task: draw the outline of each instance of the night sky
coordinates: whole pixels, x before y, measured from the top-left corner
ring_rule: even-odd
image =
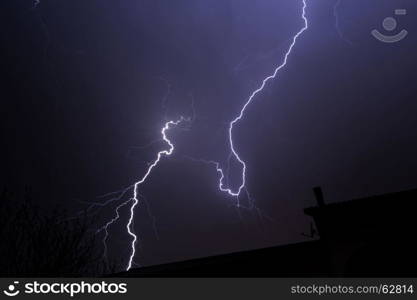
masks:
[[[252,104],[234,132],[236,147],[248,166],[248,189],[260,211],[234,208],[235,200],[218,191],[218,174],[213,166],[191,161],[188,157],[219,161],[225,166],[229,152],[227,128],[253,90],[280,64],[293,36],[303,25],[301,17],[302,0],[78,0],[64,1],[42,0],[34,9],[34,2],[26,0],[3,0],[1,4],[1,152],[0,185],[16,191],[30,185],[40,205],[46,207],[61,206],[74,214],[86,207],[85,202],[101,201],[98,196],[128,186],[141,178],[158,151],[167,147],[158,139],[166,119],[178,119],[180,115],[196,117],[190,126],[174,129],[168,133],[176,148],[173,156],[162,161],[139,191],[148,199],[138,206],[134,222],[139,239],[136,263],[146,265],[303,241],[302,232],[309,232],[310,219],[303,215],[303,208],[316,205],[311,188],[318,185],[323,187],[326,202],[332,202],[417,187],[417,2],[413,0],[342,0],[337,10],[338,18],[334,14],[335,0],[308,0],[307,15],[310,27],[298,40],[286,67]],[[125,233],[126,211],[122,211],[122,219],[110,229],[109,256],[124,265],[130,249],[130,237]],[[403,41],[392,44],[381,43],[370,35],[372,28],[384,32],[381,21],[390,16],[397,18],[398,26],[394,34],[405,28],[410,33]],[[101,224],[114,216],[114,205],[99,211]],[[231,163],[231,185],[237,187],[240,172],[239,165]],[[407,16],[394,16],[394,9],[407,8]]]

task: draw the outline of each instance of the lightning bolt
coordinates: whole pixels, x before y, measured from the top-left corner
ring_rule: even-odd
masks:
[[[163,156],[170,156],[175,149],[174,145],[168,138],[166,134],[168,130],[170,130],[172,126],[177,126],[184,121],[188,121],[190,120],[183,117],[176,121],[167,121],[161,131],[162,138],[169,147],[169,149],[158,152],[157,157],[151,165],[149,166],[147,171],[143,177],[133,185],[133,198],[129,200],[133,202],[130,208],[130,215],[129,220],[126,226],[127,231],[132,238],[131,249],[131,254],[128,261],[127,272],[132,266],[133,261],[136,251],[136,247],[137,237],[134,231],[132,226],[134,217],[134,211],[139,202],[138,197],[138,190],[140,185],[144,183],[151,173],[154,168],[158,165],[160,161]]]
[[[103,252],[103,258],[106,262],[107,267],[109,264],[107,254],[108,249],[107,248],[107,240],[109,235],[108,228],[120,218],[120,214],[119,211],[120,209],[128,204],[130,200],[124,202],[115,208],[116,216],[106,223],[106,224],[96,231],[96,233],[99,233],[103,231],[105,233],[102,241],[104,249]]]
[[[194,101],[192,98],[192,105],[194,114],[193,118],[186,118],[182,117],[175,121],[167,121],[161,131],[162,140],[168,145],[168,149],[158,152],[155,160],[149,165],[147,170],[141,179],[130,186],[122,190],[104,195],[103,198],[112,196],[112,198],[102,203],[92,203],[87,211],[97,206],[105,206],[112,202],[121,201],[128,192],[132,190],[133,196],[117,206],[115,211],[116,216],[110,220],[96,232],[105,232],[103,240],[105,258],[107,254],[107,248],[108,228],[120,218],[119,210],[124,207],[130,204],[128,221],[126,225],[126,230],[132,239],[131,244],[131,250],[127,266],[126,271],[130,270],[134,263],[134,259],[136,252],[136,245],[138,238],[134,231],[133,225],[135,213],[135,209],[139,203],[139,188],[148,178],[164,156],[171,156],[175,149],[174,145],[167,136],[167,132],[174,127],[185,121],[189,122],[195,119]],[[226,186],[224,180],[228,181],[228,167],[225,173],[218,162],[203,160],[197,160],[202,162],[214,165],[219,177],[218,186],[220,191],[238,199],[242,192],[243,190],[251,202],[252,207],[254,207],[249,193],[246,187],[246,176],[247,166],[244,160],[240,156],[235,147],[233,139],[233,130],[240,120],[244,117],[245,111],[259,93],[261,93],[269,82],[276,78],[280,70],[284,68],[287,64],[288,59],[298,39],[308,28],[308,21],[306,17],[307,0],[302,0],[302,17],[304,24],[302,28],[293,36],[291,43],[285,54],[283,62],[277,66],[272,74],[263,79],[261,85],[255,90],[251,94],[235,118],[229,123],[228,134],[228,140],[230,147],[230,154],[228,160],[228,166],[233,157],[242,167],[241,183],[236,190]],[[240,207],[238,201],[237,207]]]
[[[288,59],[298,39],[308,28],[308,20],[306,17],[307,0],[302,0],[303,5],[302,8],[302,18],[305,25],[293,36],[292,41],[286,53],[285,54],[283,62],[275,68],[273,74],[264,78],[260,86],[255,90],[252,93],[248,99],[243,106],[236,118],[232,120],[229,124],[228,134],[229,138],[229,143],[232,157],[242,166],[241,185],[235,190],[229,187],[225,187],[224,182],[225,177],[225,173],[218,162],[209,162],[214,164],[219,175],[219,182],[218,186],[220,191],[224,192],[233,197],[238,197],[245,188],[246,184],[246,176],[247,166],[244,160],[240,156],[235,147],[233,139],[233,130],[238,123],[244,116],[245,112],[247,108],[253,101],[257,95],[263,91],[268,82],[276,78],[280,70],[284,68],[287,64]]]
[[[180,117],[177,121],[167,121],[161,130],[162,140],[168,145],[168,149],[163,150],[158,152],[155,160],[149,164],[148,168],[142,178],[133,184],[119,191],[106,194],[100,197],[101,198],[111,197],[111,198],[102,203],[98,202],[91,203],[87,209],[87,212],[95,207],[104,207],[113,202],[117,202],[123,199],[126,194],[130,191],[132,191],[132,197],[118,205],[115,210],[115,216],[95,232],[98,233],[105,232],[102,241],[104,249],[103,252],[103,257],[107,263],[107,240],[109,235],[108,228],[120,219],[120,209],[131,203],[129,210],[129,218],[126,227],[126,231],[132,238],[130,255],[126,269],[127,271],[131,269],[136,252],[136,245],[138,238],[134,231],[133,225],[134,223],[135,209],[139,203],[139,198],[142,197],[139,193],[139,188],[149,177],[155,167],[157,167],[163,157],[171,156],[175,149],[174,145],[168,137],[167,134],[168,131],[184,122],[190,122],[191,118]],[[154,230],[157,235],[154,217],[152,215]],[[145,203],[149,214],[151,215],[149,205]]]

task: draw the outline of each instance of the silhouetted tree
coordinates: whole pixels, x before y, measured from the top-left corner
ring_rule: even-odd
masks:
[[[71,277],[86,276],[100,276],[107,268],[103,264],[100,246],[97,242],[94,234],[90,231],[92,224],[92,220],[84,215],[74,219],[67,218],[63,212],[56,209],[48,214],[40,210],[38,206],[34,205],[27,193],[23,201],[18,201],[5,190],[1,195],[0,204],[0,275],[10,277],[56,277],[67,276]]]

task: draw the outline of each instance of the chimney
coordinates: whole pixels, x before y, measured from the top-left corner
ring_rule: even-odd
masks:
[[[319,185],[318,187],[314,187],[313,189],[316,199],[319,208],[320,207],[326,206],[325,205],[322,189]]]

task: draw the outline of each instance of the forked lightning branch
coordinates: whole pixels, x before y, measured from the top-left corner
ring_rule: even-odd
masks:
[[[308,20],[306,16],[307,0],[301,0],[302,7],[300,13],[303,25],[299,31],[292,37],[290,45],[284,56],[282,63],[275,68],[272,74],[264,78],[258,88],[252,92],[244,104],[236,117],[229,123],[228,130],[228,141],[230,148],[231,157],[237,161],[241,165],[240,185],[236,188],[225,186],[224,182],[225,176],[225,171],[221,168],[220,163],[213,162],[219,175],[218,187],[220,191],[225,193],[230,196],[238,198],[246,188],[246,180],[247,166],[245,162],[241,157],[236,149],[233,137],[233,131],[240,121],[244,118],[246,110],[255,99],[257,95],[263,91],[269,82],[276,78],[281,70],[286,66],[293,49],[298,39],[308,28]],[[153,169],[157,167],[163,157],[167,157],[172,155],[175,149],[174,144],[167,135],[170,130],[184,122],[190,121],[190,119],[182,117],[179,119],[166,122],[164,126],[161,130],[161,135],[168,148],[165,150],[158,152],[155,160],[150,165],[142,178],[131,186],[121,192],[121,196],[111,200],[119,200],[130,190],[132,190],[132,197],[115,208],[116,216],[104,225],[99,231],[105,231],[105,236],[103,240],[105,248],[105,256],[107,249],[106,243],[108,236],[107,228],[119,219],[119,209],[130,204],[128,221],[126,225],[126,230],[131,238],[131,250],[126,270],[131,270],[134,261],[136,250],[136,245],[138,238],[134,231],[133,226],[135,215],[135,209],[139,203],[140,198],[139,187],[144,184],[151,174]]]

